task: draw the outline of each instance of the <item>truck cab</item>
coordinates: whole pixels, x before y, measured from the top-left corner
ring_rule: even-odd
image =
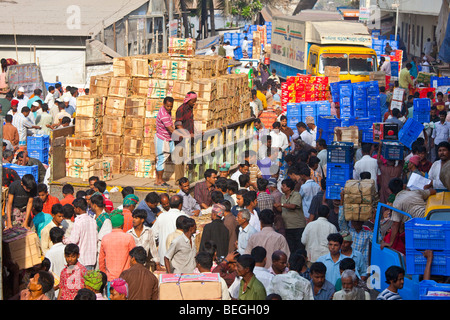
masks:
[[[378,70],[377,57],[376,52],[372,49],[368,47],[343,45],[318,45],[314,44],[310,46],[307,64],[307,73],[316,76],[325,76],[325,66],[340,66],[340,80],[350,80],[353,82],[369,81],[370,72],[374,72]]]

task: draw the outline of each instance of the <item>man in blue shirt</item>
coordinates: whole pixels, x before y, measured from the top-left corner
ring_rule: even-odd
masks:
[[[160,198],[158,194],[155,192],[150,192],[137,206],[135,209],[142,209],[146,211],[147,213],[147,219],[145,220],[144,225],[151,227],[156,220],[156,218],[160,210],[158,207],[158,203],[160,202]]]
[[[343,241],[343,236],[339,233],[333,233],[327,236],[329,253],[318,258],[316,262],[322,262],[326,267],[326,279],[334,286],[336,282],[340,277],[340,272],[339,267],[340,261],[347,257],[341,254],[341,248]]]
[[[320,262],[316,262],[311,265],[310,270],[312,292],[313,291],[314,300],[331,300],[335,291],[335,286],[330,282],[326,279],[327,268],[324,263]]]

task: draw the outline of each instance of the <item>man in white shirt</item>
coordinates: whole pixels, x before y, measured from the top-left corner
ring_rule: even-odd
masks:
[[[436,151],[436,157],[438,157],[437,152],[438,154],[438,146],[441,142],[445,141],[449,142],[450,138],[450,123],[446,122],[447,112],[443,110],[439,112],[439,116],[440,120],[439,122],[435,122],[435,128],[434,128],[431,136],[434,140],[434,143]]]
[[[249,174],[249,171],[250,165],[247,160],[243,163],[239,164],[238,170],[233,173],[230,178],[232,180],[236,181],[240,187],[244,187],[239,185],[239,176],[243,174]]]
[[[307,130],[307,127],[305,123],[303,122],[299,122],[296,127],[298,131],[300,139],[309,145],[313,147],[315,147],[315,139],[311,133]]]
[[[55,87],[53,86],[49,86],[48,90],[47,95],[45,98],[44,103],[46,103],[48,105],[49,109],[51,109],[55,103],[55,97],[54,95],[55,91]]]
[[[239,211],[236,218],[237,223],[238,221],[239,229],[238,242],[237,251],[241,254],[245,254],[245,250],[246,250],[249,238],[254,234],[258,232],[249,222],[250,220],[251,214],[248,209],[243,209]]]
[[[233,60],[234,58],[234,50],[238,48],[240,46],[231,46],[229,41],[227,41],[223,47],[225,49],[226,53],[226,57]]]
[[[270,135],[272,138],[271,148],[279,148],[280,151],[279,156],[280,159],[282,155],[289,146],[289,142],[287,136],[282,132],[281,131],[281,123],[277,121],[273,123],[272,128],[273,128],[270,133]]]
[[[164,257],[168,248],[166,248],[166,239],[169,234],[174,233],[176,229],[176,222],[177,218],[181,215],[185,215],[188,217],[182,210],[182,206],[183,198],[179,195],[175,195],[170,198],[170,205],[171,209],[169,211],[161,213],[156,220],[152,227],[155,242],[158,241],[159,245],[158,250],[160,258],[160,261],[164,261]]]
[[[385,72],[386,75],[391,76],[391,63],[384,58],[386,57],[381,57],[380,60],[381,65],[380,70],[381,71]]]
[[[17,91],[17,96],[14,98],[17,99],[19,101],[18,106],[18,112],[20,113],[23,107],[27,106],[27,103],[29,99],[29,97],[25,95],[25,91],[23,87],[20,87]]]
[[[432,187],[434,189],[441,190],[446,188],[440,179],[440,174],[442,166],[449,160],[450,153],[450,143],[446,141],[442,141],[438,146],[438,154],[439,160],[435,161],[429,171],[428,176],[431,182],[426,188]]]
[[[213,56],[217,55],[216,48],[217,47],[213,46],[205,53],[205,56]]]
[[[308,254],[308,260],[313,263],[317,260],[320,256],[325,255],[329,252],[328,246],[328,242],[327,238],[329,234],[338,232],[336,226],[328,221],[329,207],[325,205],[321,205],[318,209],[318,219],[307,224],[301,238],[302,243],[303,243]]]
[[[255,260],[255,268],[254,266],[253,272],[256,277],[264,286],[266,290],[267,293],[269,288],[270,283],[274,276],[273,274],[269,272],[269,270],[265,267],[267,259],[267,251],[264,247],[260,246],[257,246],[251,250],[251,255]]]
[[[353,175],[353,179],[357,180],[361,180],[359,175],[363,172],[369,172],[371,175],[371,179],[375,181],[376,190],[378,190],[377,181],[377,177],[380,173],[378,166],[377,160],[371,157],[372,148],[372,144],[363,144],[361,149],[363,157],[355,163],[354,168]]]
[[[32,130],[35,129],[40,129],[40,127],[35,125],[29,117],[31,110],[26,106],[22,108],[22,112],[21,113],[16,115],[13,120],[13,125],[17,128],[19,136],[19,145],[21,146],[26,145],[27,140],[27,136],[33,134]]]
[[[431,55],[431,54],[433,51],[433,43],[430,38],[428,38],[426,43],[424,45],[424,51],[425,55]]]
[[[244,37],[244,39],[242,43],[242,49],[243,53],[246,52],[244,53],[248,53],[248,42],[249,42],[247,37]]]

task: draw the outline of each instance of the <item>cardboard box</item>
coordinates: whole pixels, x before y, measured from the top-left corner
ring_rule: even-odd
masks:
[[[78,116],[76,117],[75,126],[75,137],[85,138],[89,138],[94,137],[100,135],[102,131],[103,119],[102,117],[98,117],[94,118],[90,117],[82,117]]]
[[[88,94],[90,95],[79,96],[77,99],[76,106],[77,107],[76,112],[76,116],[93,117],[99,117],[103,116],[103,109],[105,101],[104,96]]]
[[[340,67],[336,66],[325,66],[324,75],[327,77],[339,77],[340,75]]]
[[[102,136],[103,151],[103,155],[114,155],[121,154],[122,150],[123,142],[123,136],[104,134]]]
[[[67,158],[66,161],[66,176],[74,178],[78,178],[84,181],[88,181],[89,177],[94,176],[98,176],[102,180],[106,181],[112,179],[111,168],[111,163],[102,159],[89,160],[83,159],[79,159]]]
[[[147,178],[154,179],[155,177],[155,159],[153,158],[141,158],[135,161],[135,170],[134,174],[136,177],[143,178]]]
[[[17,263],[20,270],[30,268],[42,262],[41,255],[40,242],[36,233],[21,227],[12,227],[14,228],[3,230],[2,237],[4,248],[4,252],[5,256],[10,258],[13,262]]]
[[[376,142],[380,142],[383,140],[392,140],[397,141],[399,136],[398,137],[399,131],[398,124],[392,123],[374,123],[373,126],[373,141]]]
[[[126,98],[124,97],[120,97],[108,96],[106,100],[105,106],[105,110],[104,115],[109,116],[124,117]]]
[[[123,132],[124,136],[131,136],[135,137],[142,138],[144,133],[144,117],[142,116],[128,116],[124,118],[123,125]]]
[[[376,199],[376,194],[375,181],[372,179],[365,179],[363,180],[348,180],[345,185],[344,190],[344,204],[364,204],[371,205]]]
[[[110,135],[122,136],[124,131],[124,119],[123,117],[111,116],[104,116],[103,119],[103,134]]]
[[[125,114],[123,114],[127,117],[130,116],[134,116],[145,117],[146,113],[146,105],[147,99],[144,97],[129,97],[126,99],[125,108]]]
[[[218,273],[211,273],[203,274],[160,274],[159,277],[160,300],[221,300],[222,296],[221,291],[221,285]]]
[[[122,154],[127,155],[135,156],[139,156],[142,155],[143,139],[142,137],[137,137],[126,135],[124,135],[123,140],[123,147]]]
[[[110,81],[113,75],[113,72],[102,75],[92,76],[91,75],[89,89],[90,87],[90,95],[94,95],[107,96],[109,91]]]
[[[348,221],[367,221],[372,218],[373,214],[373,207],[372,205],[364,204],[344,204],[344,212],[345,220]]]

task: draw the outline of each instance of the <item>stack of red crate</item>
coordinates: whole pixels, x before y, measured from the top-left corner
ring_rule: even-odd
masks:
[[[328,77],[323,77],[307,75],[298,75],[296,76],[287,76],[286,82],[282,83],[281,88],[282,90],[281,103],[283,111],[286,111],[286,107],[288,103],[298,103],[306,101],[320,101],[329,100],[330,95],[329,90],[328,81]]]

